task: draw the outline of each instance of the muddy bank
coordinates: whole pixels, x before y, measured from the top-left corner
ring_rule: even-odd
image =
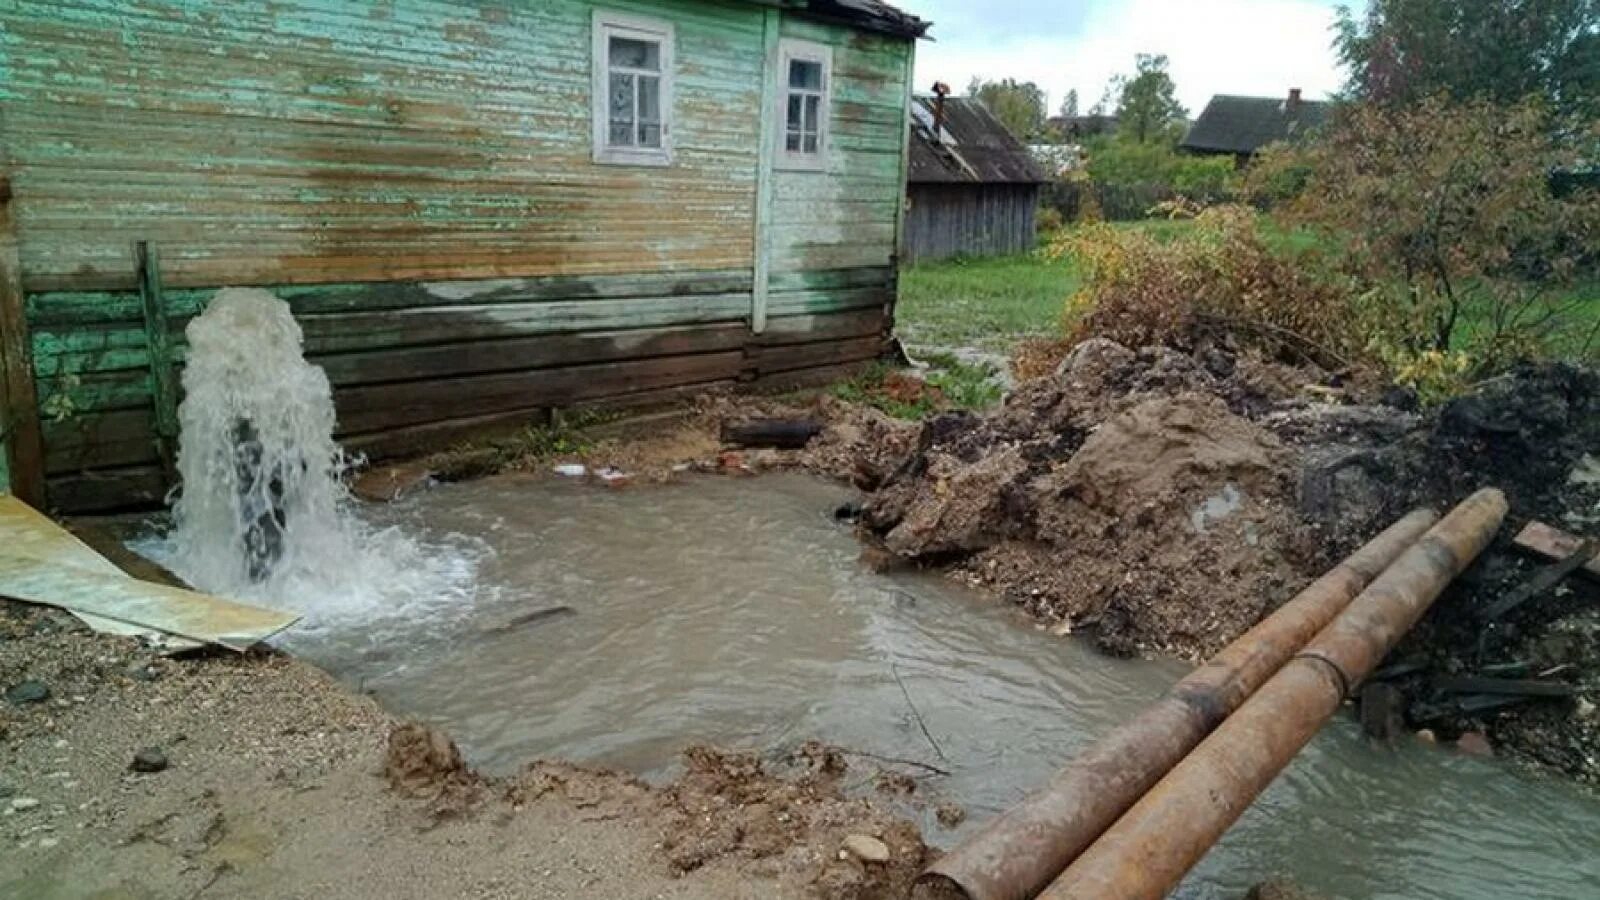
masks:
[[[279,653],[177,660],[153,658],[131,641],[92,634],[66,615],[0,602],[0,681],[10,693],[0,712],[0,895],[36,897],[307,896],[366,898],[455,897],[898,897],[928,853],[914,828],[864,799],[845,799],[839,788],[846,761],[818,746],[778,763],[703,748],[689,753],[684,776],[657,790],[624,774],[537,762],[512,779],[484,779],[465,769],[447,737],[396,722],[366,697],[350,694],[322,672]]]

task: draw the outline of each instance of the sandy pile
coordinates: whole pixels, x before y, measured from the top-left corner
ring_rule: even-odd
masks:
[[[1255,359],[1214,361],[1212,368],[1190,356],[1159,349],[1135,352],[1106,341],[1089,341],[1073,351],[1053,377],[1024,384],[992,415],[953,414],[932,419],[921,430],[916,451],[864,508],[862,524],[893,556],[921,564],[949,564],[972,580],[991,586],[1062,629],[1091,627],[1102,647],[1118,652],[1148,650],[1196,657],[1214,651],[1241,632],[1304,581],[1291,559],[1294,458],[1277,437],[1249,417],[1295,395],[1303,378]]]

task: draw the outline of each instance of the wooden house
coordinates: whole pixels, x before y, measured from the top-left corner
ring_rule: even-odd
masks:
[[[1300,89],[1294,88],[1283,98],[1216,95],[1211,99],[1199,117],[1189,128],[1179,147],[1186,152],[1202,155],[1228,155],[1234,157],[1236,166],[1244,167],[1261,148],[1276,142],[1294,142],[1307,137],[1326,122],[1332,105],[1325,101],[1304,100]]]
[[[186,325],[219,286],[265,286],[290,303],[305,334],[307,355],[331,377],[344,445],[377,456],[412,451],[468,429],[585,404],[651,403],[723,383],[815,380],[880,354],[892,324],[913,46],[926,24],[876,0],[18,0],[0,5],[0,325],[6,477],[17,494],[67,512],[157,503],[168,489]]]
[[[976,99],[919,95],[914,100],[902,256],[908,263],[957,256],[984,256],[1025,252],[1035,247],[1035,217],[1042,185],[1049,178],[1028,149]]]

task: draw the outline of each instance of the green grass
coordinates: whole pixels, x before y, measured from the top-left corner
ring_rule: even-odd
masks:
[[[972,347],[1004,353],[1018,337],[1048,333],[1057,330],[1066,297],[1075,291],[1079,282],[1077,267],[1069,260],[1051,260],[1037,253],[1006,257],[946,260],[909,267],[901,273],[897,318],[904,337],[915,346]]]
[[[909,420],[919,420],[936,411],[954,409],[984,409],[998,402],[1003,392],[997,380],[998,370],[992,365],[965,362],[952,353],[927,353],[923,361],[929,369],[922,377],[930,385],[938,389],[937,393],[927,393],[912,399],[898,398],[885,390],[885,381],[896,369],[887,363],[875,363],[856,377],[834,384],[830,390],[837,397],[850,403],[870,405],[894,417]]]
[[[1051,259],[1041,251],[1010,256],[979,258],[958,258],[910,266],[901,272],[897,317],[903,338],[916,347],[968,347],[1004,354],[1022,337],[1060,334],[1066,299],[1078,289],[1082,272],[1072,258]],[[1164,241],[1193,226],[1190,221],[1156,219],[1116,224],[1112,227],[1142,231]]]
[[[897,317],[902,336],[925,357],[929,348],[967,347],[1006,355],[1021,337],[1060,334],[1066,299],[1079,288],[1082,272],[1072,258],[1052,259],[1038,251],[1013,256],[984,258],[960,258],[906,267],[901,274]],[[1600,279],[1592,279],[1564,289],[1550,301],[1564,310],[1558,324],[1544,340],[1549,354],[1600,360]],[[1262,233],[1269,246],[1304,251],[1321,239],[1313,232],[1280,228],[1268,221]],[[1188,220],[1146,220],[1113,226],[1140,230],[1162,240],[1168,240],[1194,225]],[[1464,342],[1487,325],[1486,309],[1480,306],[1466,309],[1456,337]]]

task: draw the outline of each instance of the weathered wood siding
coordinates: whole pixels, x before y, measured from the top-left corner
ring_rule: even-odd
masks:
[[[908,206],[904,228],[903,253],[907,262],[922,262],[956,256],[988,256],[1026,252],[1036,245],[1035,223],[1038,194],[1037,185],[929,183],[909,185]]]
[[[0,158],[10,176],[53,505],[83,510],[157,499],[166,488],[156,451],[150,351],[131,247],[139,239],[160,250],[165,320],[177,365],[185,352],[182,329],[219,285],[265,285],[290,302],[305,331],[308,356],[330,372],[344,440],[377,453],[414,446],[419,433],[603,398],[642,399],[685,388],[838,366],[877,355],[893,299],[893,218],[907,43],[781,16],[781,29],[838,46],[832,170],[772,184],[772,267],[764,332],[750,331],[767,15],[758,5],[707,0],[549,0],[535,3],[303,0],[210,3],[193,0],[20,0],[0,5]],[[590,148],[591,23],[594,6],[672,21],[675,30],[674,161],[668,168],[595,165]]]
[[[907,71],[911,43],[785,17],[781,35],[832,46],[833,110],[826,171],[775,171],[772,237],[772,267],[774,272],[803,272],[885,265],[895,254],[897,212],[903,184],[901,167],[906,137]]]

